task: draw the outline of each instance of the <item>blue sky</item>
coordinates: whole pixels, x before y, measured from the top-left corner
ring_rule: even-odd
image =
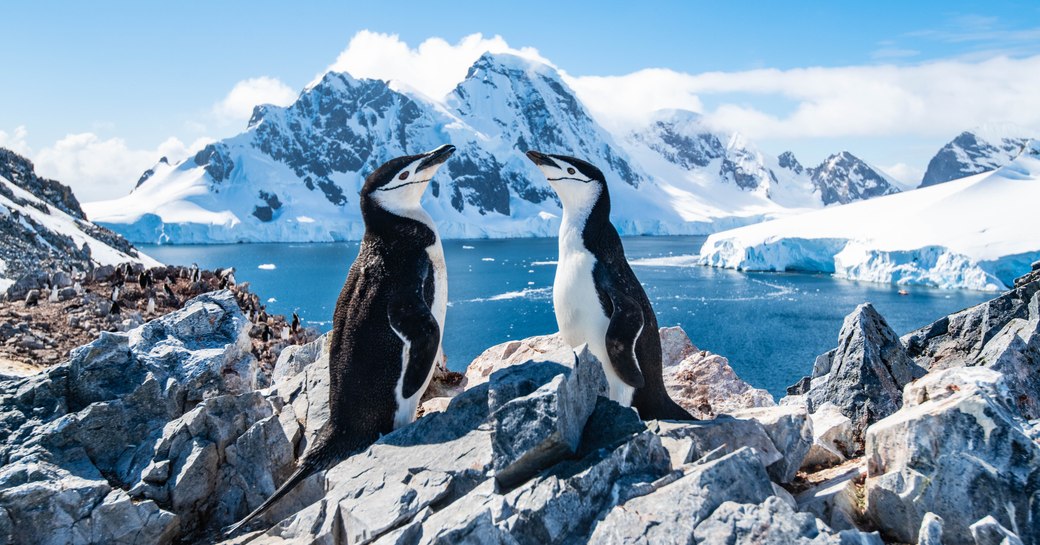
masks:
[[[187,147],[200,138],[222,138],[242,130],[244,121],[215,114],[215,106],[241,81],[265,76],[297,91],[330,65],[360,30],[391,34],[413,47],[434,36],[453,44],[472,33],[502,37],[512,48],[532,47],[570,76],[620,76],[650,67],[693,75],[711,72],[759,74],[761,69],[913,67],[946,60],[970,67],[996,58],[1031,59],[1040,55],[1040,2],[873,2],[869,3],[697,2],[527,2],[520,4],[477,2],[331,2],[242,2],[163,3],[121,2],[17,2],[5,4],[0,46],[6,52],[0,89],[0,144],[22,149],[56,174],[81,177],[119,189],[134,182],[124,178],[172,136]],[[777,153],[789,147],[813,163],[830,151],[849,149],[880,165],[902,164],[919,170],[938,146],[956,134],[921,117],[920,126],[820,131],[780,129],[772,122],[747,130],[764,151]],[[756,121],[750,110],[785,119],[806,99],[790,82],[783,90],[760,91],[765,80],[744,78],[734,93],[696,84],[698,101],[707,112],[721,110],[723,126]],[[122,147],[140,154],[108,170],[85,157],[66,157],[89,139],[115,154]],[[1005,118],[1037,129],[1039,112],[1010,112]],[[965,123],[996,116],[992,111],[965,117]],[[1009,108],[1031,109],[1032,103],[1009,100]],[[921,75],[897,80],[913,86]],[[1013,87],[994,79],[989,88]],[[1024,69],[1014,63],[1001,67],[1010,71]],[[81,139],[62,142],[70,133]]]

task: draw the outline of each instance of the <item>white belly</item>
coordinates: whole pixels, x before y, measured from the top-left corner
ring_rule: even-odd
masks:
[[[623,406],[630,406],[634,389],[622,382],[610,363],[605,344],[605,337],[609,321],[602,308],[593,280],[593,268],[597,259],[583,246],[579,232],[566,232],[561,228],[560,241],[560,256],[555,277],[553,295],[555,313],[562,337],[573,349],[587,343],[591,353],[601,362],[609,385],[609,397]]]
[[[436,364],[443,361],[442,343],[447,305],[447,278],[446,267],[442,245],[438,235],[434,243],[426,249],[433,267],[434,283],[434,294],[433,303],[430,310],[438,324],[440,332],[437,354],[423,385],[416,393],[409,398],[403,398],[403,382],[406,368],[409,357],[410,345],[406,339],[402,338],[404,345],[402,352],[402,369],[396,388],[395,394],[397,402],[397,409],[394,420],[394,429],[407,425],[414,421],[419,402],[430,383]]]

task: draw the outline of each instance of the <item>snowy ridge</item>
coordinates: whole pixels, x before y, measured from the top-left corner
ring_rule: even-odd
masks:
[[[931,159],[922,180],[920,187],[927,187],[974,174],[988,172],[1007,164],[1019,154],[1033,135],[1026,129],[1008,124],[989,124],[963,132],[948,143]]]
[[[700,126],[695,113],[664,111],[644,129],[623,136],[609,134],[593,117],[552,66],[505,54],[485,54],[473,64],[464,80],[445,97],[432,100],[397,82],[356,79],[345,73],[329,73],[310,85],[290,107],[258,106],[244,133],[204,147],[195,156],[174,165],[162,160],[142,175],[135,189],[123,198],[84,205],[91,218],[136,242],[193,243],[356,240],[364,233],[356,198],[364,177],[383,161],[398,155],[418,153],[450,141],[459,149],[434,181],[423,200],[445,238],[555,236],[562,210],[542,174],[522,155],[529,149],[582,156],[604,170],[613,199],[612,219],[623,234],[705,234],[820,207],[825,204],[808,168],[796,173],[754,149],[737,135],[715,134]],[[850,177],[843,170],[825,181],[853,199],[870,195],[868,191],[846,187],[870,176]]]
[[[926,188],[804,214],[710,235],[701,251],[700,264],[746,270],[827,272],[843,278],[900,284],[920,284],[948,288],[963,288],[994,291],[1007,288],[1034,261],[1040,258],[1040,214],[1036,214],[1035,203],[1040,201],[1040,146],[1034,140],[1012,162],[996,170]]]
[[[95,265],[113,265],[125,262],[139,262],[149,266],[159,266],[159,262],[133,248],[120,237],[87,221],[68,188],[54,181],[37,178],[29,161],[1,148],[3,163],[1,170],[7,175],[0,175],[0,279],[0,292],[4,291],[20,275],[30,270],[39,270],[50,264],[69,264],[76,267],[84,267],[91,263]],[[43,198],[27,190],[26,187],[43,190]],[[18,183],[7,177],[17,172]]]

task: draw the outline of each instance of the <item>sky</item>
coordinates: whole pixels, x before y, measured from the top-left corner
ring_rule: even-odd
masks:
[[[0,48],[7,53],[0,74],[0,145],[30,156],[41,173],[68,183],[85,202],[128,193],[142,172],[163,155],[179,160],[210,141],[241,133],[255,103],[290,104],[302,88],[329,69],[349,71],[357,77],[395,78],[435,98],[450,89],[483,50],[507,51],[546,61],[559,69],[599,121],[613,130],[628,130],[658,107],[696,110],[721,131],[736,131],[770,155],[792,149],[804,164],[817,164],[831,153],[847,149],[910,185],[920,179],[929,158],[960,131],[982,124],[1016,123],[1015,131],[1040,134],[1040,2],[752,2],[730,3],[685,1],[617,2],[307,2],[235,1],[213,2],[13,2],[5,3]]]

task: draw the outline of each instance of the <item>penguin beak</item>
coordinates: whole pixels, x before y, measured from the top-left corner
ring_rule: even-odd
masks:
[[[545,166],[550,167],[559,168],[550,156],[534,150],[529,150],[526,155],[535,165],[540,167]]]
[[[446,144],[426,153],[424,157],[416,169],[416,172],[421,172],[432,168],[434,169],[448,160],[448,158],[455,152],[456,147],[450,144]]]

